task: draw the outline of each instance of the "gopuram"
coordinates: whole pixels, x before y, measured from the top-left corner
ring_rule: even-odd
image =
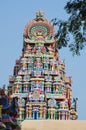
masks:
[[[53,24],[44,17],[44,13],[41,11],[36,12],[36,17],[25,26],[23,38],[23,47],[21,57],[18,59],[16,61],[13,72],[13,76],[10,76],[9,81],[8,92],[9,102],[11,102],[13,98],[17,97],[18,101],[18,116],[17,120],[20,122],[26,120],[76,120],[78,116],[77,111],[77,98],[72,98],[72,81],[71,77],[67,77],[66,74],[65,69],[65,65],[64,61],[61,61],[59,57],[58,48],[57,49],[58,40],[55,36],[55,33]]]

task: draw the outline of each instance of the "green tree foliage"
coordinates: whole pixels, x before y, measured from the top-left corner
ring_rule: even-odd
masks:
[[[80,55],[80,51],[83,50],[83,49],[86,45],[86,0],[69,0],[71,1],[67,2],[66,6],[64,8],[66,11],[69,17],[68,18],[66,21],[58,20],[56,18],[52,20],[54,25],[56,25],[58,27],[56,35],[57,39],[58,37],[58,41],[57,45],[59,49],[63,47],[65,47],[69,46],[71,52],[72,50],[73,54],[78,55]]]

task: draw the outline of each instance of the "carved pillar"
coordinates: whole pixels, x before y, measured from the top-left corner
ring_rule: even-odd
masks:
[[[40,118],[42,118],[43,114],[42,116],[43,113],[43,109],[41,104],[40,106]]]
[[[66,120],[69,120],[69,114],[70,113],[66,112]]]
[[[49,108],[48,110],[48,119],[50,119],[50,113],[51,115]]]
[[[66,111],[66,121],[67,119],[68,113]]]
[[[32,118],[32,105],[29,105],[29,118]]]
[[[69,120],[69,113],[67,113],[67,120]]]
[[[0,118],[2,118],[2,105],[0,105]]]
[[[19,88],[20,90],[19,85],[20,84],[17,84],[16,87],[16,93],[19,93]]]
[[[65,112],[63,110],[62,115],[62,120],[65,120]]]
[[[54,84],[53,89],[54,94],[56,91],[56,86]]]
[[[70,97],[70,89],[68,89],[68,100]]]
[[[28,84],[26,84],[26,92],[28,92]]]
[[[54,119],[55,121],[56,117],[56,112],[54,112],[53,120]]]
[[[53,111],[51,109],[51,119],[53,119]]]
[[[22,83],[20,86],[19,92],[22,93]]]
[[[60,121],[60,117],[61,113],[59,111],[58,113],[58,118]]]
[[[46,119],[46,107],[44,107],[43,114],[43,118]]]
[[[19,111],[19,118],[21,121],[22,117],[22,111],[20,106]]]
[[[32,113],[32,118],[35,119],[35,114],[34,109]]]
[[[24,115],[25,117],[24,112],[24,108],[22,108],[22,118],[24,121]]]
[[[22,104],[20,102],[19,107],[19,120],[21,120],[22,116]]]
[[[58,93],[58,85],[56,85],[56,93]]]
[[[39,115],[39,111],[37,109],[37,120],[39,118],[38,113]]]
[[[28,69],[27,68],[27,63],[26,62],[22,64],[23,71],[24,70]]]
[[[28,105],[26,108],[26,118],[28,118],[28,113],[29,115],[28,110]]]
[[[24,116],[25,112],[24,114],[24,108],[22,107],[20,107],[19,112],[19,118],[20,120],[24,120],[25,114]]]

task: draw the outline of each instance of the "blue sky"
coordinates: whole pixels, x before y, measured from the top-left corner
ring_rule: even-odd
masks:
[[[2,86],[4,84],[8,85],[9,77],[10,74],[11,76],[13,72],[13,68],[15,64],[15,60],[21,56],[23,43],[23,36],[24,28],[27,22],[31,20],[34,16],[35,18],[35,12],[40,9],[44,11],[47,18],[50,20],[53,18],[57,17],[59,19],[66,19],[67,17],[67,15],[64,9],[65,3],[66,5],[67,0],[24,0],[14,0],[16,1],[8,0],[4,0],[0,1],[0,86]],[[79,101],[78,102],[78,108],[79,120],[86,120],[86,112],[85,114],[86,106],[86,78],[85,80],[86,74],[86,48],[81,52],[81,56],[75,56],[74,58],[68,48],[64,48],[59,52],[61,60],[62,59],[65,59],[66,71],[67,76],[72,76],[73,83],[72,87],[73,91],[73,97],[78,97]]]

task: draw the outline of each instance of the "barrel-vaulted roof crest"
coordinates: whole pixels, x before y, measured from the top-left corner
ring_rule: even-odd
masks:
[[[24,32],[24,37],[26,41],[27,39],[30,40],[40,41],[41,39],[41,41],[46,40],[50,40],[54,35],[54,28],[51,22],[47,20],[48,19],[44,17],[44,12],[40,10],[36,12],[36,17],[33,19],[28,23],[27,24],[25,27]]]

